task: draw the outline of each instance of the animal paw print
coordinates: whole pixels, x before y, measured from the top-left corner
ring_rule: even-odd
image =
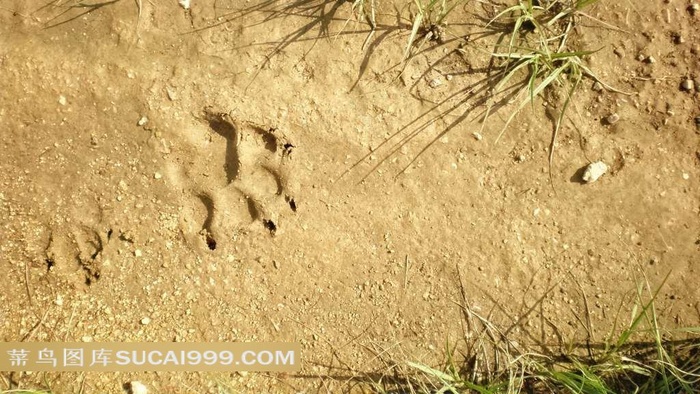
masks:
[[[184,234],[196,232],[211,250],[216,249],[219,242],[241,232],[260,226],[272,236],[280,233],[280,224],[287,212],[297,212],[297,204],[293,186],[290,181],[295,146],[285,134],[278,129],[239,120],[224,112],[206,107],[199,117],[212,133],[210,142],[203,148],[190,154],[203,159],[191,161],[192,167],[179,177],[190,195],[195,196],[206,209],[205,220],[198,226],[196,218],[185,218]],[[194,209],[189,209],[193,216],[197,215]]]
[[[111,229],[104,233],[87,226],[75,226],[66,227],[51,232],[45,252],[47,269],[69,279],[73,279],[77,285],[83,284],[89,286],[100,280],[102,268],[102,257],[104,250],[112,235]]]

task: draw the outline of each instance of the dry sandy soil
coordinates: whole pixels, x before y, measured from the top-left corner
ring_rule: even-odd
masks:
[[[527,106],[496,143],[512,105],[495,112],[482,127],[489,54],[500,32],[483,21],[508,4],[472,1],[450,14],[443,42],[428,41],[402,70],[402,58],[410,30],[410,12],[401,3],[379,2],[377,31],[363,48],[369,27],[352,18],[351,2],[325,0],[274,1],[194,0],[188,13],[174,0],[115,1],[96,8],[89,1],[3,0],[0,5],[0,269],[5,280],[0,295],[0,341],[291,341],[303,344],[303,370],[298,374],[112,373],[2,373],[0,388],[49,386],[56,392],[122,392],[123,383],[138,379],[155,392],[357,392],[406,359],[439,366],[446,341],[459,346],[465,335],[461,306],[469,305],[527,348],[554,353],[571,343],[605,339],[618,312],[628,321],[636,287],[646,277],[654,289],[671,273],[655,304],[665,327],[700,325],[698,270],[700,259],[700,135],[693,119],[700,115],[699,92],[681,89],[683,80],[700,78],[699,13],[692,13],[686,0],[636,2],[604,0],[588,9],[570,38],[572,47],[599,50],[585,60],[604,82],[630,95],[595,89],[586,79],[558,136],[550,184],[547,166],[554,104]],[[595,183],[580,183],[582,168],[596,159],[610,164],[610,171]],[[612,125],[604,120],[615,112],[621,118]]]

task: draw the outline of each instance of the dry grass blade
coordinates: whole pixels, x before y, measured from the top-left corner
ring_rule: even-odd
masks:
[[[411,31],[409,36],[407,45],[404,54],[404,60],[406,60],[410,57],[411,49],[413,45],[418,32],[423,20],[423,14],[421,9],[416,15],[413,22]]]
[[[555,358],[534,352],[520,352],[515,348],[507,345],[510,340],[502,335],[492,322],[461,305],[467,322],[473,317],[482,324],[483,332],[489,332],[489,344],[508,360],[483,379],[477,382],[472,371],[461,368],[452,355],[456,351],[448,347],[446,367],[441,369],[414,362],[406,363],[433,383],[422,385],[431,389],[417,392],[425,393],[432,392],[464,392],[493,393],[497,392],[516,393],[529,390],[536,392],[561,392],[603,394],[610,394],[622,392],[655,393],[669,394],[683,392],[693,392],[700,382],[700,338],[692,339],[685,352],[674,350],[676,346],[664,336],[655,311],[655,302],[663,283],[654,291],[646,281],[638,286],[637,299],[630,324],[621,334],[618,343],[612,347],[597,345],[593,348],[603,349],[590,357],[580,358],[574,353]],[[629,341],[632,335],[651,335],[655,341],[646,343],[645,347],[651,346],[650,352],[641,353],[630,351],[641,346]],[[685,332],[698,333],[700,329],[692,327]],[[467,349],[474,349],[474,343],[466,342]],[[461,352],[466,356],[475,355],[472,351]],[[476,342],[484,338],[479,336],[471,339]],[[646,301],[643,293],[649,293],[650,299]],[[470,361],[468,365],[474,367],[478,362]],[[474,330],[478,330],[472,322],[468,324]],[[644,322],[649,328],[642,327]],[[678,355],[685,354],[685,358]]]
[[[562,102],[554,123],[548,158],[550,184],[554,187],[552,172],[557,137],[564,124],[565,114],[573,101],[583,79],[589,78],[598,82],[608,90],[616,93],[629,94],[602,82],[590,68],[584,65],[582,59],[596,51],[567,50],[567,43],[574,26],[576,16],[582,9],[595,3],[598,0],[589,0],[566,2],[556,0],[545,2],[522,1],[499,12],[487,23],[487,27],[497,23],[509,28],[500,36],[509,39],[503,44],[499,41],[490,55],[496,62],[501,74],[500,81],[495,84],[490,93],[490,98],[481,125],[482,131],[492,113],[492,106],[498,104],[503,106],[506,87],[517,87],[517,92],[512,100],[516,101],[496,138],[496,142],[500,141],[505,132],[525,106],[529,103],[533,106],[537,97],[552,93],[549,97],[562,97]]]

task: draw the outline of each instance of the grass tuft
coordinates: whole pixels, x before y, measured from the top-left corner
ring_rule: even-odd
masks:
[[[659,324],[655,301],[663,284],[654,292],[649,284],[646,280],[637,288],[636,297],[629,324],[616,335],[613,329],[605,343],[587,346],[587,354],[572,353],[556,357],[520,350],[492,324],[467,307],[463,306],[467,326],[472,328],[481,327],[480,332],[472,332],[461,352],[464,356],[464,365],[460,367],[455,361],[453,355],[457,350],[447,346],[447,359],[441,367],[431,367],[417,362],[407,362],[407,366],[417,373],[408,378],[408,387],[403,388],[405,392],[420,393],[578,393],[587,394],[648,393],[671,394],[696,392],[700,384],[700,328],[694,327],[678,330],[663,330]],[[684,339],[673,341],[669,339],[678,333],[691,335]]]
[[[375,0],[353,0],[351,5],[352,13],[355,19],[360,22],[365,22],[370,26],[370,30],[363,44],[363,50],[365,50],[372,39],[377,29]],[[343,27],[340,31],[342,32],[350,21],[350,19],[347,19]]]
[[[597,51],[572,50],[568,49],[568,41],[580,11],[596,3],[599,0],[552,0],[548,1],[526,0],[519,0],[517,5],[509,7],[495,15],[488,23],[487,27],[498,25],[509,27],[504,37],[509,39],[505,45],[500,39],[491,55],[501,72],[500,80],[491,90],[492,98],[500,97],[515,85],[517,90],[515,96],[516,106],[507,119],[496,140],[500,139],[510,124],[527,104],[534,105],[536,97],[549,93],[549,101],[555,101],[557,96],[563,101],[556,117],[549,152],[549,162],[550,182],[556,138],[563,124],[565,115],[584,78],[588,78],[598,82],[611,91],[624,93],[602,82],[591,69],[586,66],[583,59]],[[490,115],[494,100],[492,99],[485,112],[482,122],[482,131]]]
[[[426,42],[431,41],[443,42],[446,26],[447,28],[446,18],[457,6],[465,2],[465,0],[430,0],[424,3],[422,0],[414,0],[409,4],[409,8],[411,15],[411,29],[404,53],[404,61],[408,60],[413,54],[417,38],[422,37],[421,43],[417,47],[418,50],[424,46]],[[415,11],[412,7],[415,6]]]

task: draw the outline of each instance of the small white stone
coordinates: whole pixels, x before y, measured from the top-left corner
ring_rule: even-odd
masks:
[[[142,325],[146,325],[150,324],[151,320],[151,318],[147,317],[143,317],[145,318],[142,318],[140,322],[141,322]]]
[[[683,172],[682,177],[684,180],[688,180],[690,179],[690,175],[688,173],[684,173]]]
[[[670,116],[676,115],[672,105],[669,103],[667,103],[666,108],[666,114]]]
[[[131,381],[129,384],[129,390],[130,394],[147,394],[148,390],[146,386],[140,382],[138,381]]]
[[[472,133],[472,135],[476,140],[481,141],[483,138],[481,134],[477,132],[473,132],[475,133]]]
[[[601,161],[597,161],[588,165],[583,175],[583,180],[587,183],[592,183],[598,180],[601,176],[607,172],[608,168],[606,164]]]
[[[56,300],[53,302],[58,306],[62,306],[63,304],[63,296],[59,294],[58,296],[57,294]]]
[[[67,105],[67,100],[65,96],[61,95],[60,95],[58,100],[59,104],[63,106]]]
[[[142,126],[146,124],[148,122],[148,118],[146,116],[142,116],[137,123],[139,125],[137,126]]]
[[[190,9],[190,0],[178,0],[179,5],[183,7],[183,8],[187,10]]]
[[[691,91],[695,89],[694,82],[692,79],[685,79],[681,84],[681,88],[686,91]]]
[[[162,174],[158,172],[155,172],[154,177],[156,179],[160,179],[162,178]]]
[[[616,113],[614,113],[605,118],[607,122],[607,123],[611,125],[616,123],[620,120],[620,116]]]
[[[142,255],[142,251],[140,249],[136,249],[134,252],[134,256],[137,257],[141,257]]]
[[[436,78],[429,82],[429,86],[432,88],[436,88],[442,85],[442,81],[440,79]]]
[[[173,101],[177,100],[177,95],[175,91],[169,87],[166,87],[166,93],[169,100]]]

